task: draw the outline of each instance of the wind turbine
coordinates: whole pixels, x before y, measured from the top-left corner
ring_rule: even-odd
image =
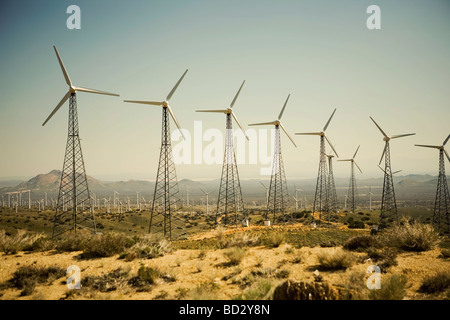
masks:
[[[357,192],[355,174],[354,166],[355,164],[358,169],[362,174],[362,172],[360,168],[357,164],[355,160],[354,160],[358,151],[360,147],[359,145],[355,152],[353,157],[351,159],[347,159],[339,160],[337,161],[347,161],[351,162],[351,175],[349,187],[348,192],[351,209],[351,212],[355,212],[356,208],[356,204],[358,195]]]
[[[221,113],[226,114],[226,136],[224,156],[217,206],[216,223],[220,221],[226,226],[230,221],[237,226],[246,222],[246,216],[244,211],[244,207],[241,188],[233,143],[232,118],[234,119],[248,140],[248,138],[241,124],[237,118],[233,110],[233,107],[238,97],[245,82],[244,80],[231,103],[229,107],[225,109],[205,110],[196,110],[196,112]],[[229,215],[234,215],[234,217],[230,219]]]
[[[287,222],[288,218],[286,215],[286,211],[288,204],[288,199],[289,199],[281,151],[281,146],[280,127],[291,141],[296,148],[297,146],[282,124],[281,119],[284,112],[291,94],[289,94],[276,120],[268,122],[250,124],[250,126],[263,125],[275,125],[275,138],[274,155],[272,169],[271,180],[269,188],[269,196],[266,217],[266,221],[269,221],[269,213],[272,213],[272,220],[275,224],[279,219],[279,222]],[[277,217],[277,213],[281,214],[281,217]]]
[[[446,178],[445,169],[444,152],[449,162],[450,162],[450,156],[444,148],[446,144],[450,138],[450,134],[445,140],[441,146],[431,145],[415,145],[415,146],[439,149],[439,171],[437,187],[435,201],[433,217],[433,224],[437,227],[439,231],[446,232],[450,232],[450,199],[449,190]],[[446,220],[447,228],[445,228],[445,218]]]
[[[203,193],[205,194],[206,198],[206,214],[208,217],[209,213],[209,193],[204,190],[201,188],[200,188]]]
[[[188,71],[186,70],[170,92],[164,101],[147,101],[125,100],[125,102],[149,105],[158,106],[162,106],[162,134],[160,155],[152,205],[149,229],[149,233],[162,233],[166,239],[173,240],[180,236],[184,229],[184,223],[176,213],[176,202],[179,201],[179,192],[175,166],[173,159],[170,134],[170,126],[169,115],[175,123],[181,134],[184,138],[180,125],[174,113],[169,104],[170,100]],[[162,206],[157,205],[162,202]]]
[[[372,211],[372,196],[374,195],[371,191],[371,187],[369,187],[369,211]]]
[[[76,96],[77,92],[83,92],[115,96],[120,95],[88,88],[75,86],[71,80],[60,56],[55,46],[53,46],[67,85],[69,89],[41,126],[46,124],[68,99],[69,101],[69,114],[68,137],[60,183],[58,202],[55,215],[52,237],[56,237],[67,231],[72,230],[75,232],[79,228],[85,228],[96,232],[96,227],[94,215],[89,213],[90,209],[90,197],[86,173],[84,165],[79,134]],[[64,192],[67,196],[67,203],[64,203],[62,196]]]
[[[375,121],[371,116],[370,118],[383,135],[383,140],[385,143],[384,149],[379,163],[380,164],[384,157],[385,159],[384,178],[382,200],[380,216],[380,228],[384,228],[387,224],[395,219],[398,223],[398,217],[397,206],[395,197],[394,186],[392,175],[390,155],[390,148],[389,143],[391,139],[394,139],[408,136],[415,135],[415,133],[390,136],[390,138]]]
[[[320,136],[320,157],[318,175],[317,179],[315,196],[313,210],[315,212],[324,212],[328,209],[326,207],[327,191],[327,178],[328,180],[327,171],[327,163],[325,153],[325,139],[336,155],[339,157],[336,151],[330,141],[325,132],[329,125],[336,111],[336,107],[332,114],[321,132],[303,133],[295,133],[295,135],[315,135]]]

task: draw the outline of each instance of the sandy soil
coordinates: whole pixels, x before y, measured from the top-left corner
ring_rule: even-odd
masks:
[[[74,297],[80,299],[153,299],[164,293],[166,299],[175,299],[179,288],[191,289],[203,282],[215,282],[220,288],[217,298],[222,299],[230,299],[246,290],[233,283],[233,279],[222,280],[223,276],[238,272],[235,278],[242,278],[253,270],[260,268],[285,269],[290,271],[288,278],[305,281],[314,281],[313,273],[317,262],[317,254],[322,251],[335,250],[335,248],[304,248],[296,249],[289,245],[281,245],[280,247],[271,249],[264,247],[251,247],[238,267],[223,265],[227,260],[223,254],[226,249],[201,251],[206,255],[199,258],[200,250],[178,250],[155,259],[138,259],[128,262],[116,256],[89,260],[81,260],[77,257],[81,252],[58,254],[50,252],[28,254],[23,252],[13,255],[6,255],[0,256],[0,283],[6,282],[19,267],[28,265],[45,266],[55,265],[65,269],[71,265],[78,265],[81,270],[81,277],[89,275],[99,276],[119,268],[129,271],[130,276],[135,276],[139,267],[143,264],[171,274],[176,278],[176,282],[166,282],[159,279],[150,292],[138,292],[126,284],[123,288],[107,293],[91,292],[78,295]],[[440,249],[419,253],[402,253],[397,258],[398,266],[392,267],[388,273],[404,273],[408,279],[407,299],[423,299],[424,296],[416,292],[425,277],[439,271],[448,271],[450,267],[449,262],[439,258]],[[0,292],[0,299],[44,299],[57,300],[65,297],[69,290],[66,285],[64,277],[54,281],[51,285],[38,285],[31,296],[20,297],[20,289],[5,289]],[[343,285],[346,281],[350,273],[356,271],[365,273],[367,267],[373,263],[362,258],[366,255],[359,253],[354,253],[357,261],[353,266],[345,271],[327,272],[320,272],[324,280],[332,284]],[[270,277],[273,287],[285,280]],[[297,257],[302,257],[299,263]]]

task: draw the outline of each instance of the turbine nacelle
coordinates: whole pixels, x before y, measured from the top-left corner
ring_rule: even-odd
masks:
[[[103,91],[81,87],[74,86],[70,78],[61,58],[58,51],[57,52],[56,46],[53,46],[55,52],[66,82],[69,87],[68,91],[46,119],[42,125],[43,126],[48,122],[59,109],[70,97],[72,95],[76,94],[77,91],[83,92],[100,94],[114,96],[120,96],[117,94],[111,93]]]
[[[234,119],[244,134],[247,140],[249,140],[248,136],[246,135],[244,130],[241,124],[237,118],[235,114],[232,109],[240,93],[242,88],[245,83],[245,80],[244,80],[239,89],[233,100],[230,105],[231,106],[226,109],[214,110],[196,110],[196,112],[216,113],[223,113],[227,115],[231,115]]]
[[[171,91],[165,100],[161,102],[153,101],[144,101],[128,100],[124,100],[124,102],[142,104],[160,106],[168,110],[169,113],[175,123],[181,134],[184,140],[185,138],[183,133],[182,133],[180,125],[177,120],[169,104],[169,102],[174,93],[185,76],[188,71],[188,68],[183,74]]]
[[[290,97],[290,94],[289,94],[285,102],[279,115],[277,120],[269,122],[268,122],[249,124],[249,126],[264,125],[274,125],[277,127],[282,129],[291,141],[296,148],[297,146],[292,138],[288,133],[282,124],[280,120],[281,120],[283,114],[286,107],[288,101]]]
[[[337,108],[335,108],[332,114],[321,132],[300,133],[295,133],[295,135],[316,135],[324,138],[330,146],[337,157],[339,157],[336,151],[328,138],[325,133],[325,132],[331,121],[335,113]]]

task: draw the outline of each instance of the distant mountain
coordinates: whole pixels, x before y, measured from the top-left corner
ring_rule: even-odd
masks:
[[[0,188],[0,194],[23,190],[31,190],[33,194],[37,194],[41,195],[45,193],[52,195],[57,194],[59,190],[61,175],[61,170],[53,170],[46,174],[40,174],[27,181],[20,182],[14,186],[10,185]],[[137,191],[150,190],[154,187],[153,183],[146,181],[131,180],[127,181],[111,182],[104,182],[96,179],[88,175],[87,177],[89,189],[92,193],[96,193],[105,194],[114,192],[114,190],[121,193],[133,193]]]
[[[0,194],[22,190],[32,190],[32,197],[43,197],[44,193],[51,197],[56,197],[58,193],[61,174],[61,170],[53,170],[45,174],[40,174],[26,181],[0,181]],[[122,196],[136,196],[136,191],[147,198],[153,195],[155,183],[143,180],[111,181],[102,181],[87,175],[89,188],[90,192],[95,194],[99,197],[110,197],[116,190]],[[395,176],[394,180],[397,191],[407,194],[411,192],[425,191],[433,192],[437,182],[437,177],[430,175],[407,175],[405,176]],[[204,196],[202,189],[210,193],[210,196],[217,197],[219,189],[220,183],[219,179],[205,181],[199,181],[188,179],[183,179],[178,182],[179,191],[182,198],[186,197],[186,187],[189,191],[189,195],[195,198]],[[268,176],[263,179],[244,179],[240,181],[243,196],[250,198],[265,197],[266,192],[261,182],[268,187],[270,184],[270,177]],[[287,179],[288,190],[290,194],[294,194],[296,188],[301,189],[301,194],[308,195],[314,195],[316,183],[316,178],[309,179]],[[383,175],[378,178],[360,179],[357,176],[357,185],[360,192],[370,187],[375,188],[381,188],[383,184]],[[335,183],[337,188],[342,191],[348,189],[349,178],[341,178],[335,178]]]

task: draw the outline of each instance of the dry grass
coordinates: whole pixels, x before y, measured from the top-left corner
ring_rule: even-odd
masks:
[[[354,256],[350,253],[343,250],[339,248],[335,249],[329,250],[323,250],[317,254],[317,258],[319,263],[319,269],[322,270],[327,271],[344,270],[352,266],[356,260]]]
[[[36,241],[44,237],[44,235],[25,231],[26,230],[17,230],[17,233],[14,235],[10,235],[6,234],[5,230],[0,230],[0,252],[4,252],[6,254],[15,254],[19,251],[29,250]]]
[[[407,280],[405,275],[395,273],[384,277],[381,280],[381,288],[376,290],[371,290],[369,294],[369,298],[373,300],[402,300],[406,293],[406,288]]]
[[[400,223],[394,225],[388,229],[384,230],[379,236],[380,243],[386,246],[392,247],[396,247],[405,251],[413,251],[417,252],[426,251],[433,249],[439,244],[439,236],[438,234],[431,225],[425,224],[418,222],[411,222],[406,219],[402,219]]]
[[[228,261],[225,265],[231,266],[235,266],[239,265],[247,253],[247,249],[245,248],[237,247],[233,247],[229,249],[228,249],[224,252],[224,256],[228,259]]]

